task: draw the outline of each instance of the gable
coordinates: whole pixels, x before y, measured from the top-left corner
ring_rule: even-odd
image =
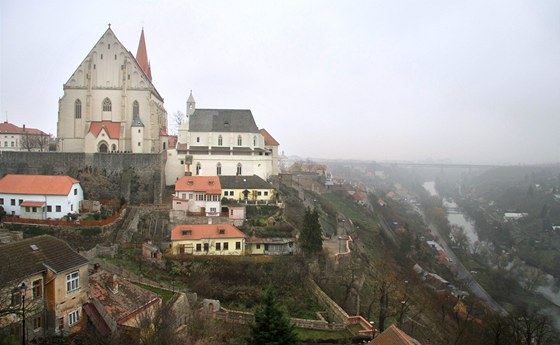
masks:
[[[150,79],[141,68],[133,55],[118,39],[110,28],[108,28],[64,85],[64,88],[84,88],[91,84],[93,88],[121,88],[124,79],[128,87],[132,88],[149,90],[162,102],[164,101],[155,88]],[[122,77],[124,72],[127,77]]]

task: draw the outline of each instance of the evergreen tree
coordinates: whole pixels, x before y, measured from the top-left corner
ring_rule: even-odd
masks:
[[[251,328],[251,334],[248,340],[248,345],[293,345],[298,344],[297,336],[295,332],[295,328],[286,315],[277,305],[275,294],[273,289],[269,287],[265,292],[264,305],[257,309],[255,313],[255,321]]]
[[[315,208],[312,212],[308,207],[305,212],[303,224],[300,234],[299,240],[300,246],[304,254],[314,254],[319,253],[322,249],[322,231],[321,226],[319,222],[319,216],[317,211]]]

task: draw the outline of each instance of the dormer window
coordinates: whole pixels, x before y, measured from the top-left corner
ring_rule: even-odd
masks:
[[[220,229],[218,230],[220,235],[224,235],[225,233],[225,229]]]
[[[187,181],[188,186],[189,185],[193,185],[194,182],[192,180],[188,180],[190,181]]]
[[[191,236],[192,234],[192,230],[182,230],[182,235],[185,236]]]

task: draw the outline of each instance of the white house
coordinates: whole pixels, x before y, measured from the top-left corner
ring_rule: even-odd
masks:
[[[173,210],[197,213],[202,213],[208,216],[219,216],[221,212],[221,185],[218,176],[185,176],[177,180],[175,187],[175,195],[173,199]]]
[[[51,138],[50,135],[38,129],[32,128],[26,128],[26,126],[20,127],[6,121],[0,124],[0,151],[48,151]]]
[[[40,219],[58,219],[63,217],[69,213],[78,213],[80,203],[83,199],[83,191],[78,180],[67,176],[31,175],[14,175],[7,175],[0,180],[0,206],[2,206],[8,215],[19,216],[23,218]]]

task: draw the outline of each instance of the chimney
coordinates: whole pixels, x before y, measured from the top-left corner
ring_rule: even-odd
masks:
[[[109,283],[110,283],[111,288],[110,288],[113,293],[116,294],[118,293],[118,288],[117,275],[115,274],[113,274],[110,279]]]
[[[23,124],[23,130],[25,133],[26,126],[25,128],[25,124]]]

